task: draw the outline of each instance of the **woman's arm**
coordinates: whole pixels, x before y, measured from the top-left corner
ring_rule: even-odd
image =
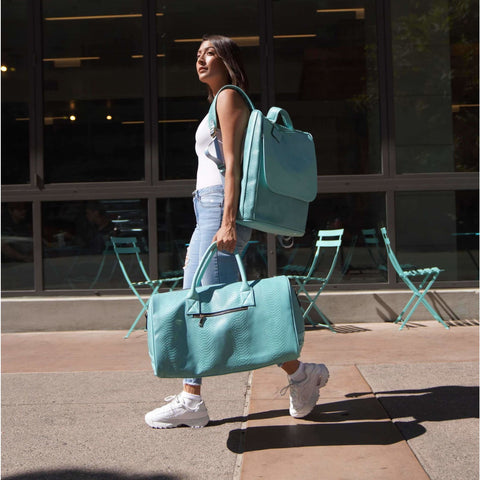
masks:
[[[231,89],[223,90],[217,100],[217,114],[222,134],[223,150],[225,164],[224,211],[221,227],[213,238],[217,243],[219,249],[233,254],[236,244],[236,218],[240,191],[242,143],[249,117],[249,110],[240,94]]]

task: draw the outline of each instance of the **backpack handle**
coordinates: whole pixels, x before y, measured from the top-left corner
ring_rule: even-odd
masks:
[[[287,111],[281,108],[277,107],[271,107],[268,113],[266,118],[269,120],[273,123],[278,123],[279,118],[280,116],[283,123],[288,129],[293,130],[293,124],[291,119]]]

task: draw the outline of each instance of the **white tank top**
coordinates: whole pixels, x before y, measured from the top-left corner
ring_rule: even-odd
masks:
[[[213,142],[208,127],[208,113],[198,126],[195,137],[195,149],[198,159],[196,186],[196,190],[211,186],[220,185],[224,185],[224,177],[219,170],[215,161],[207,157],[205,152],[208,147],[208,154],[217,159],[220,163],[224,164],[222,138],[220,130],[217,130],[217,142]]]

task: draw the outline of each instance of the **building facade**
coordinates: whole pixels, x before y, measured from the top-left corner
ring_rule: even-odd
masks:
[[[221,0],[102,0],[3,0],[2,13],[2,293],[6,296],[112,293],[125,291],[126,284],[107,242],[110,235],[136,236],[151,278],[181,273],[185,252],[194,224],[191,194],[195,187],[196,160],[194,149],[194,132],[208,109],[205,89],[195,74],[196,51],[204,33],[221,33],[232,37],[240,44],[250,83],[249,94],[256,106],[265,112],[274,104],[288,110],[296,129],[311,132],[315,140],[318,169],[318,195],[310,208],[306,233],[303,238],[286,238],[255,232],[244,258],[249,278],[302,271],[310,262],[317,229],[345,228],[341,257],[330,287],[338,289],[393,289],[401,286],[386,258],[381,238],[378,245],[365,243],[365,230],[386,226],[401,264],[444,268],[436,287],[473,287],[478,285],[478,2],[471,0]]]

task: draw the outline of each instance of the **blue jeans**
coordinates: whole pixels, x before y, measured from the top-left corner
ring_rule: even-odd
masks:
[[[193,193],[193,199],[196,222],[196,226],[190,241],[185,262],[183,288],[186,289],[191,287],[193,277],[202,257],[210,245],[222,222],[224,201],[224,187],[219,185],[199,189]],[[208,285],[232,283],[239,280],[239,272],[234,254],[218,251],[212,259],[202,279],[202,285]],[[236,252],[242,252],[251,237],[251,229],[237,224],[236,228],[237,236]],[[202,378],[188,378],[182,382],[192,385],[201,385]]]

